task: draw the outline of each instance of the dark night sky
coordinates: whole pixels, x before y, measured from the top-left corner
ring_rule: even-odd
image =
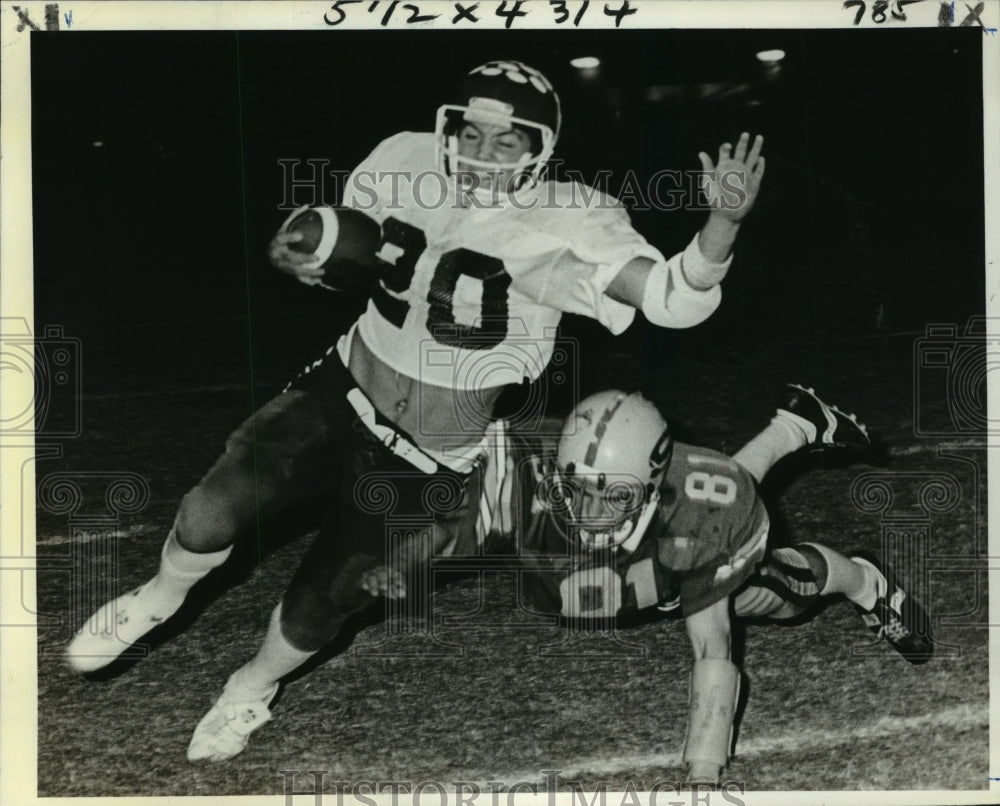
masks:
[[[428,130],[449,89],[469,68],[491,58],[519,58],[547,72],[563,98],[565,127],[556,155],[586,177],[610,169],[612,191],[630,170],[642,181],[661,168],[698,169],[696,155],[747,129],[766,134],[767,178],[754,218],[744,227],[722,309],[705,328],[704,338],[741,344],[919,330],[931,321],[960,322],[984,309],[981,72],[981,35],[975,28],[895,31],[575,32],[539,31],[451,34],[447,32],[179,33],[138,32],[32,35],[36,324],[56,322],[84,340],[92,373],[133,349],[154,353],[165,366],[183,360],[184,345],[252,313],[256,346],[286,345],[289,323],[318,344],[343,327],[352,304],[298,285],[268,268],[263,248],[282,218],[282,159],[327,159],[331,168],[348,170],[383,137],[403,129]],[[636,212],[632,220],[648,239],[668,253],[684,246],[699,224],[700,213]],[[788,53],[778,76],[767,77],[753,53],[765,47],[781,47]],[[602,57],[601,75],[586,80],[567,64],[577,54]],[[297,353],[280,359],[286,370],[300,364]],[[247,339],[243,323],[231,338]]]

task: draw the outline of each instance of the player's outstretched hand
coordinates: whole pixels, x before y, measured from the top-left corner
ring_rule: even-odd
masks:
[[[759,190],[765,167],[765,160],[761,153],[764,140],[760,134],[755,137],[751,147],[749,133],[743,131],[734,149],[730,143],[725,143],[719,148],[717,164],[713,164],[711,157],[705,151],[698,154],[704,173],[702,188],[706,193],[712,213],[735,223],[741,222],[754,206]]]
[[[323,279],[325,271],[318,259],[311,255],[290,249],[290,245],[303,240],[303,232],[278,232],[271,241],[268,247],[268,256],[270,261],[275,267],[308,285],[318,285]]]

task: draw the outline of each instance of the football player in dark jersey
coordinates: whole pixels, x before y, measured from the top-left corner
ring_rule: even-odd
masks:
[[[523,586],[541,609],[572,618],[616,618],[658,605],[662,610],[681,609],[694,652],[688,730],[684,753],[691,782],[717,783],[728,758],[741,672],[731,661],[730,612],[741,618],[791,619],[801,616],[826,596],[840,594],[855,604],[866,625],[915,665],[928,661],[934,651],[926,612],[876,557],[861,551],[845,556],[819,542],[768,550],[768,514],[756,486],[773,463],[794,450],[808,446],[867,447],[867,432],[854,418],[822,402],[811,390],[790,384],[783,404],[767,428],[732,458],[713,450],[675,442],[660,411],[640,395],[608,390],[581,401],[565,423],[555,456],[530,453],[540,446],[521,446],[521,456],[510,463],[523,469],[510,499],[524,530],[518,550],[527,565]]]
[[[266,722],[280,680],[333,639],[348,616],[388,590],[380,568],[388,552],[427,559],[476,529],[484,453],[497,399],[506,386],[539,377],[552,355],[555,329],[564,312],[589,315],[617,334],[630,325],[638,309],[655,325],[676,328],[694,326],[715,311],[737,233],[756,199],[764,170],[761,137],[720,146],[716,160],[700,153],[708,197],[717,202],[686,250],[668,259],[633,229],[622,205],[577,183],[546,181],[543,170],[560,135],[561,114],[558,96],[544,74],[518,61],[495,61],[470,71],[454,103],[440,107],[434,133],[403,132],[380,143],[349,177],[342,208],[307,211],[319,223],[316,242],[303,249],[305,235],[292,216],[268,246],[271,263],[306,284],[327,283],[332,264],[351,254],[372,268],[373,290],[368,308],[343,338],[230,436],[225,453],[183,500],[163,548],[158,573],[144,585],[106,604],[85,623],[66,651],[69,664],[81,673],[101,668],[176,611],[194,584],[226,560],[237,537],[253,533],[258,520],[309,497],[327,495],[332,503],[322,527],[273,615],[258,655],[232,675],[218,700],[194,733],[189,759],[223,760],[243,751],[249,732]],[[436,523],[427,533],[387,534],[386,514],[423,516],[430,501]]]

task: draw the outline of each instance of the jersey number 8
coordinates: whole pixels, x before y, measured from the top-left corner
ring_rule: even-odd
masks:
[[[734,480],[726,476],[714,475],[701,471],[693,471],[686,476],[684,493],[693,501],[705,501],[722,506],[730,505],[735,501],[737,493],[737,485]]]

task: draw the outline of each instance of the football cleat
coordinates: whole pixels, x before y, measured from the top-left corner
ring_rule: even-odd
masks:
[[[817,396],[812,388],[807,388],[797,384],[789,384],[785,387],[783,399],[778,405],[778,409],[804,420],[814,428],[814,434],[807,430],[807,436],[811,437],[807,445],[814,450],[822,450],[828,448],[844,448],[861,451],[867,450],[872,446],[866,426],[859,422],[854,414],[846,414],[835,406],[828,405]]]
[[[251,733],[270,721],[271,713],[268,706],[278,692],[279,684],[275,683],[273,687],[257,698],[245,699],[254,696],[227,685],[222,694],[196,727],[187,751],[187,759],[192,762],[201,761],[225,761],[241,753],[246,747]]]
[[[885,638],[899,654],[912,664],[919,665],[928,662],[933,654],[933,641],[928,614],[917,600],[907,594],[890,570],[886,568],[872,555],[863,551],[854,551],[849,556],[852,561],[872,568],[886,580],[885,594],[880,593],[873,608],[869,611],[855,605],[865,624],[879,638]]]
[[[66,659],[72,669],[81,673],[91,672],[104,667],[116,659],[147,633],[170,617],[179,607],[181,602],[172,605],[144,594],[150,582],[105,604],[94,613],[77,633],[66,649]]]

